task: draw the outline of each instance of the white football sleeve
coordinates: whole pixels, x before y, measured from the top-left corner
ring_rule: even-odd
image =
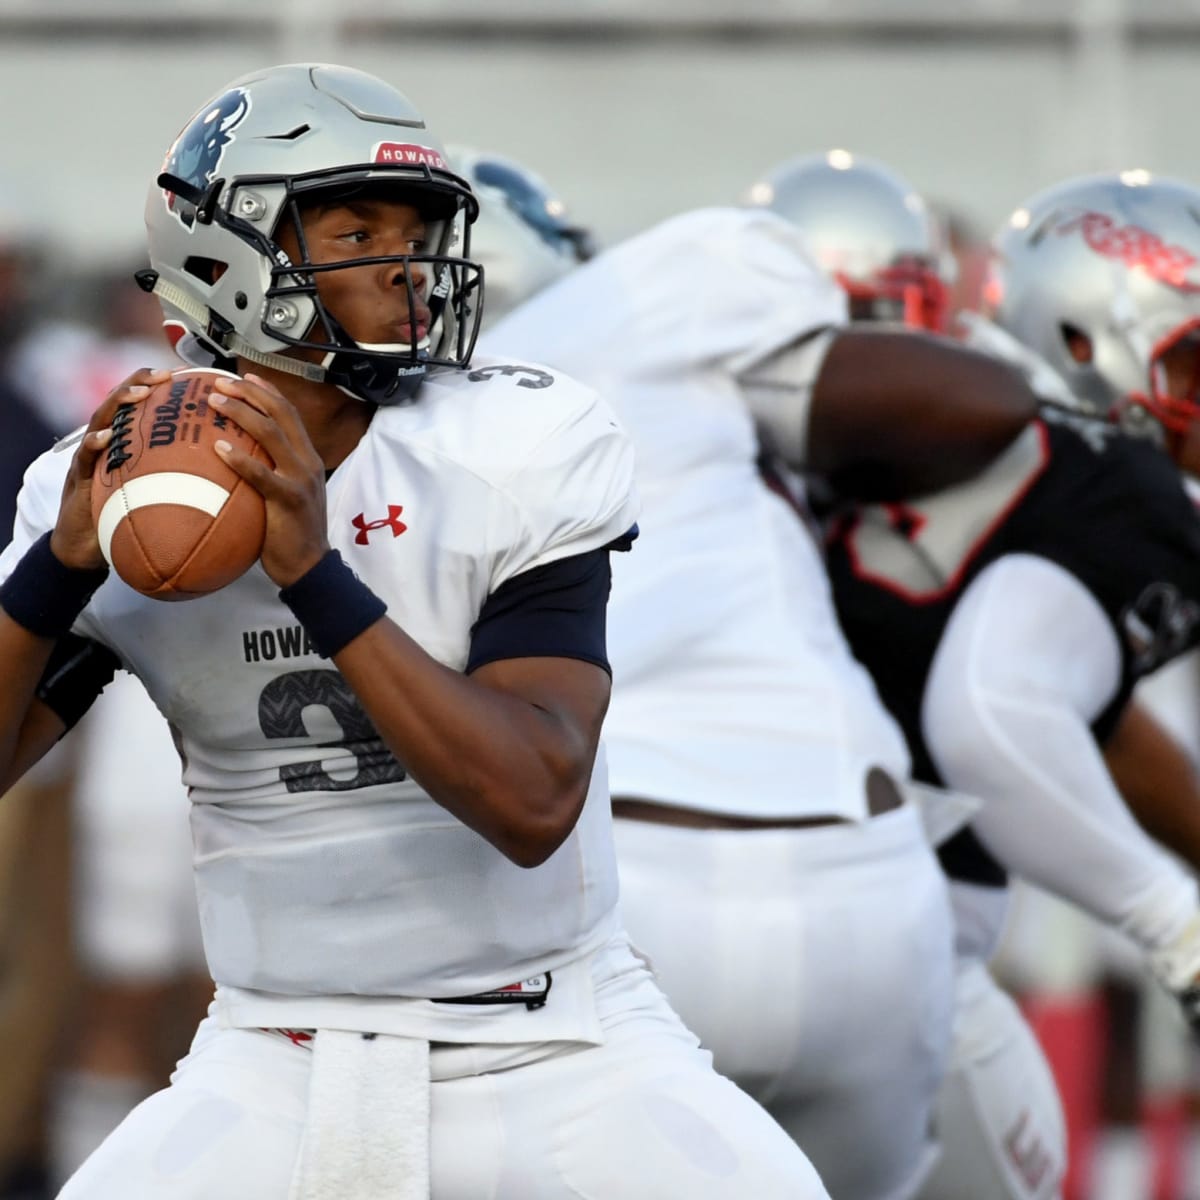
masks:
[[[964,593],[944,633],[927,681],[921,715],[926,744],[947,785],[983,800],[973,828],[1005,867],[1123,930],[1148,951],[1164,946],[1179,934],[1197,908],[1197,884],[1138,826],[1112,781],[1089,726],[1118,691],[1122,660],[1115,632],[1097,601],[1073,575],[1047,560],[1031,555],[1009,555],[988,566]]]
[[[11,540],[0,555],[0,582],[6,580],[33,542],[55,526],[59,510],[64,479],[74,453],[76,440],[67,437],[57,448],[40,455],[26,470],[17,502],[17,513]]]
[[[824,329],[776,352],[751,368],[740,379],[743,397],[766,445],[776,452],[790,465],[796,468],[802,467],[806,459],[808,426],[813,388],[838,330]]]
[[[523,467],[505,482],[503,489],[516,511],[512,536],[496,557],[491,580],[491,591],[509,578],[544,564],[606,546],[631,530],[637,519],[639,507],[634,486],[634,454],[631,442],[610,407],[592,393],[584,393],[582,401],[571,405],[568,416],[532,449]]]

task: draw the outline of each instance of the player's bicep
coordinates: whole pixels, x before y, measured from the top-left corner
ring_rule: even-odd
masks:
[[[473,628],[467,670],[477,682],[514,694],[542,709],[564,715],[581,731],[597,733],[608,703],[610,685],[606,638],[606,612],[611,579],[608,547],[567,557],[533,568],[504,582],[488,597]],[[627,537],[618,545],[628,547]]]
[[[931,492],[971,477],[1010,444],[1036,414],[1037,399],[1018,371],[1005,363],[959,346],[946,338],[903,330],[855,328],[841,332],[829,349],[813,389],[808,429],[807,466],[828,478],[842,495],[863,501],[888,501]]]

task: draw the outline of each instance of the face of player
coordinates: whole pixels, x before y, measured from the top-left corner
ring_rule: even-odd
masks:
[[[356,342],[367,345],[418,344],[427,334],[430,322],[427,272],[421,264],[410,265],[413,301],[410,306],[404,263],[378,262],[315,274],[320,302]],[[421,253],[426,250],[426,222],[414,205],[378,198],[355,198],[303,208],[301,218],[308,260],[315,264]],[[303,257],[295,231],[286,225],[278,233],[278,243],[295,262]],[[310,335],[315,340],[325,340],[318,324]]]
[[[1174,400],[1187,402],[1193,405],[1200,403],[1200,330],[1196,330],[1181,338],[1157,359],[1164,391]],[[1200,477],[1200,419],[1194,417],[1182,432],[1168,432],[1167,447],[1180,467],[1189,474]]]

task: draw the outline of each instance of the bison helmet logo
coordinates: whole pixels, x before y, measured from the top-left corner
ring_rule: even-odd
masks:
[[[234,138],[234,132],[249,113],[251,104],[250,93],[241,87],[225,93],[195,116],[171,146],[162,171],[184,181],[201,191],[207,188],[215,178],[226,147]],[[176,192],[164,191],[167,208],[187,227],[193,226],[194,214],[190,205],[181,204]]]

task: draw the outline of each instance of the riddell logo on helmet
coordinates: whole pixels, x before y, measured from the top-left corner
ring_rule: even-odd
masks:
[[[439,169],[447,169],[447,165],[442,155],[435,149],[415,144],[384,142],[375,145],[371,161],[378,163],[388,163],[402,165],[424,165]]]

